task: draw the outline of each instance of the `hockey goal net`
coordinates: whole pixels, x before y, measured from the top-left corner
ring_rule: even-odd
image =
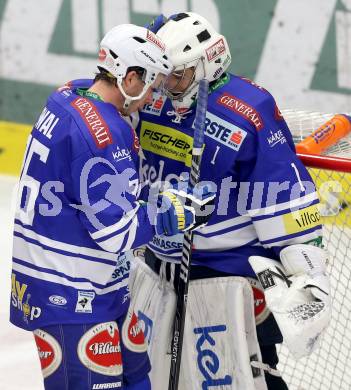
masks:
[[[351,296],[349,292],[351,288],[351,137],[349,135],[327,150],[325,154],[316,158],[300,157],[308,168],[317,186],[321,199],[321,212],[324,225],[324,243],[329,253],[329,259],[328,270],[331,277],[332,299],[333,305],[332,320],[319,349],[309,357],[296,361],[282,344],[279,353],[280,362],[278,367],[289,386],[289,390],[346,390],[351,389]],[[290,128],[296,143],[303,139],[332,117],[334,114],[324,114],[312,112],[289,110],[283,110],[282,112]]]

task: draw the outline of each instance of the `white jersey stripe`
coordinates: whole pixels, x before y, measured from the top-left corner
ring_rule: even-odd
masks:
[[[255,217],[257,216],[273,214],[279,211],[288,210],[294,208],[299,208],[303,206],[305,207],[313,202],[313,201],[318,199],[318,194],[315,192],[312,193],[307,195],[300,198],[289,201],[264,208],[248,210],[248,212],[251,217]]]
[[[211,238],[194,235],[194,239],[193,240],[196,250],[216,250],[214,251],[226,250],[242,246],[257,239],[257,235],[253,225],[249,225],[242,228],[222,234],[212,236]]]
[[[86,256],[115,261],[117,260],[118,256],[117,254],[109,253],[101,250],[88,248],[60,242],[38,234],[31,230],[24,227],[17,223],[16,223],[14,227],[14,231],[23,234],[24,236],[37,241],[41,244],[61,251],[71,252],[71,253],[84,255]]]
[[[93,286],[88,282],[83,282],[73,281],[69,280],[62,276],[40,271],[17,263],[14,260],[13,265],[13,270],[37,279],[43,280],[49,282],[56,283],[67,286],[72,287],[78,290],[94,290],[97,294],[101,295],[109,293],[109,292],[118,290],[128,285],[128,278],[123,279],[122,281],[105,288],[101,289],[97,288]]]
[[[208,225],[198,230],[199,233],[204,234],[215,233],[230,227],[235,227],[236,225],[240,225],[244,223],[248,222],[252,219],[251,218],[246,216],[240,216],[214,224]]]
[[[317,229],[312,232],[299,236],[291,237],[287,239],[278,241],[271,242],[268,244],[263,244],[264,248],[269,248],[277,246],[284,246],[291,245],[299,243],[305,243],[312,240],[316,239],[317,236],[322,236],[322,229]]]
[[[98,284],[105,284],[109,279],[115,268],[115,266],[106,264],[96,261],[91,261],[77,257],[72,257],[45,249],[38,245],[31,243],[20,237],[14,236],[13,256],[23,261],[27,262],[29,261],[36,266],[54,270],[54,271],[58,270],[69,277],[84,278]]]
[[[139,203],[135,203],[136,207],[132,210],[123,215],[120,220],[116,223],[100,230],[90,234],[93,239],[96,240],[114,233],[115,232],[117,232],[122,229],[133,219],[137,212],[140,206],[140,204]]]

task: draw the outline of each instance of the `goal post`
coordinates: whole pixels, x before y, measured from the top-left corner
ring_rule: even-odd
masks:
[[[332,320],[322,340],[320,347],[311,356],[295,361],[283,344],[279,349],[279,356],[280,362],[278,367],[289,386],[289,390],[329,390],[333,389],[344,390],[351,389],[351,294],[349,295],[351,288],[351,137],[347,136],[331,147],[322,155],[299,154],[299,157],[308,169],[316,185],[321,201],[320,209],[323,225],[323,242],[329,254],[328,270],[331,281],[332,307]],[[310,134],[322,124],[331,118],[334,114],[325,114],[313,112],[286,110],[281,112],[288,124],[296,144]]]

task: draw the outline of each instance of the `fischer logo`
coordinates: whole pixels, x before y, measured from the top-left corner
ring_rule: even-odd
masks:
[[[93,103],[83,97],[79,97],[71,102],[71,106],[77,111],[87,126],[89,131],[93,138],[97,147],[101,149],[113,143],[112,136],[106,123],[102,117]]]
[[[147,30],[147,40],[151,42],[157,46],[164,52],[165,52],[165,46],[163,42],[153,33],[149,30]]]
[[[219,117],[207,112],[205,122],[205,135],[236,151],[238,151],[240,147],[247,135],[247,132],[228,122]]]
[[[169,127],[154,124],[143,120],[141,127],[140,134],[140,138],[142,149],[171,159],[183,162],[187,166],[191,166],[191,153],[193,140],[191,136]]]
[[[196,349],[198,353],[197,359],[199,370],[205,379],[202,383],[202,389],[207,389],[211,386],[217,386],[232,385],[232,378],[229,374],[221,378],[216,378],[214,377],[218,372],[220,368],[220,359],[214,350],[216,342],[212,334],[217,333],[224,332],[227,330],[226,325],[221,325],[194,328],[195,335],[200,335],[196,343]],[[207,341],[207,347],[204,345]]]
[[[227,93],[224,93],[218,98],[217,103],[223,106],[240,115],[246,119],[253,124],[257,131],[261,130],[263,127],[263,123],[261,118],[258,112],[252,107],[243,101]]]
[[[207,49],[206,50],[206,55],[209,62],[213,61],[223,53],[226,51],[225,44],[223,38],[221,38]]]

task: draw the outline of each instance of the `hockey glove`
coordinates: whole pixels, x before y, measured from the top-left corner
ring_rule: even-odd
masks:
[[[290,351],[296,359],[309,355],[319,344],[322,332],[327,328],[331,318],[331,308],[329,279],[326,272],[327,255],[325,251],[315,246],[303,244],[296,244],[285,248],[280,252],[281,263],[274,260],[258,256],[250,256],[249,261],[259,280],[264,290],[267,306],[272,312],[282,333],[284,342]]]
[[[214,209],[213,203],[214,203],[215,194],[209,185],[197,185],[194,190],[189,193],[185,192],[184,184],[180,184],[175,188],[168,189],[160,194],[158,200],[158,206],[156,218],[156,234],[169,236],[177,234],[191,229],[194,230],[206,225]]]

